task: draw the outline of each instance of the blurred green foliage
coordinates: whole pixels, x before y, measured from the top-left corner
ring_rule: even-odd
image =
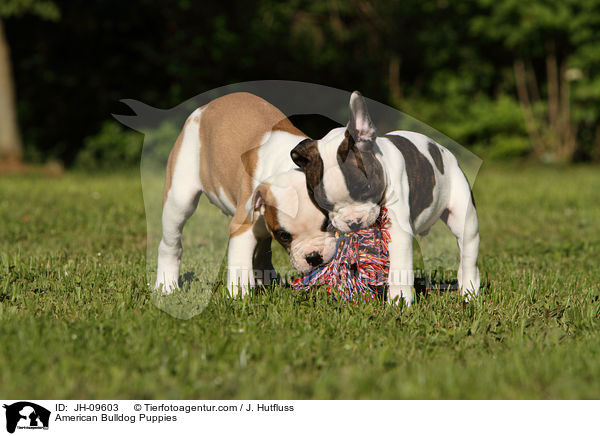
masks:
[[[145,164],[158,168],[162,171],[165,167],[170,153],[182,127],[183,126],[177,124],[173,119],[166,119],[157,126],[146,131],[144,135],[144,152],[146,156]]]
[[[84,139],[83,146],[77,155],[73,164],[75,168],[87,171],[101,171],[130,168],[139,166],[142,153],[142,148],[146,156],[145,163],[157,169],[164,169],[170,153],[181,127],[171,119],[167,119],[152,128],[147,128],[143,134],[125,127],[115,120],[110,120],[103,123],[99,132]]]
[[[3,0],[0,3],[0,17],[20,16],[27,13],[32,14],[44,19],[55,21],[60,18],[60,12],[57,6],[53,1],[47,0]]]
[[[258,0],[207,2],[140,0],[129,2],[110,0],[89,4],[77,2],[58,2],[61,14],[59,23],[41,22],[27,15],[6,19],[7,34],[12,47],[23,139],[44,154],[72,163],[80,151],[89,157],[93,146],[81,139],[97,134],[100,139],[109,134],[102,128],[111,113],[126,112],[117,102],[122,98],[132,98],[166,109],[209,89],[235,82],[266,79],[298,80],[353,90],[397,108],[434,127],[485,157],[506,158],[529,156],[546,161],[600,160],[600,43],[600,0],[467,0],[453,3],[445,0],[409,0],[398,2],[379,0],[320,1],[316,0]]]
[[[102,126],[98,134],[88,137],[84,141],[83,147],[75,159],[75,166],[81,169],[88,170],[113,170],[134,167],[139,165],[142,148],[142,135],[137,132],[126,129],[118,123],[114,121],[107,121]]]

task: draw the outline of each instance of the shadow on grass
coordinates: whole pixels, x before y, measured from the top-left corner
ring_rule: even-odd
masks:
[[[205,282],[193,271],[187,271],[180,276],[180,288],[169,295],[161,295],[157,292],[152,292],[152,298],[157,307],[175,317],[186,320],[200,314],[210,303],[214,297],[226,297],[225,278],[226,265],[224,262],[220,268],[216,280],[210,284]],[[458,284],[455,273],[440,271],[433,271],[427,274],[422,271],[416,271],[415,288],[416,302],[426,299],[431,294],[458,291]],[[328,294],[325,286],[317,287],[310,291],[295,290],[289,281],[283,281],[266,286],[262,285],[251,290],[251,296],[265,296],[274,295],[282,291],[287,292],[300,304],[306,303],[316,299],[320,300],[339,301],[344,299],[336,298],[335,293]],[[375,302],[383,303],[387,301],[387,288],[375,296]],[[487,282],[483,282],[480,289],[488,289],[491,285]]]

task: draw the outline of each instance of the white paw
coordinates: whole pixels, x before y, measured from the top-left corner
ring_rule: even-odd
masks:
[[[475,270],[470,272],[470,274],[459,274],[459,279],[460,293],[464,298],[465,302],[469,302],[478,295],[480,284],[480,280],[479,271]]]
[[[230,274],[227,280],[227,289],[230,297],[235,298],[239,296],[244,297],[249,293],[249,287],[250,289],[249,281],[249,277],[244,274],[239,275],[237,274]]]
[[[478,293],[478,292],[471,289],[461,289],[461,294],[464,298],[464,301],[467,303],[471,301],[473,299],[477,297]]]
[[[407,307],[413,303],[413,291],[412,286],[408,285],[390,285],[388,291],[388,300],[390,304],[398,306],[403,299]]]
[[[243,299],[249,292],[249,289],[253,287],[255,282],[252,268],[232,267],[228,267],[227,282],[227,288],[231,297],[235,298],[240,295]]]
[[[168,295],[172,294],[175,289],[179,289],[178,281],[177,278],[172,277],[167,277],[163,274],[161,278],[157,278],[154,288],[155,291],[160,291],[161,295]]]
[[[239,282],[234,283],[230,282],[227,286],[228,292],[230,296],[230,297],[235,298],[241,295],[242,299],[243,298],[249,293],[249,287],[246,283],[246,285],[242,285],[238,284]]]

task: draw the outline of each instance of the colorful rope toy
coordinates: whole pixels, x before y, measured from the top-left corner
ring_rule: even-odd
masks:
[[[383,296],[388,277],[389,267],[389,258],[388,245],[390,238],[388,227],[389,220],[386,208],[381,208],[380,215],[373,227],[355,232],[340,235],[337,241],[336,253],[330,262],[314,270],[309,274],[295,279],[292,283],[294,289],[308,292],[314,287],[327,285],[327,293],[354,303],[369,300]]]

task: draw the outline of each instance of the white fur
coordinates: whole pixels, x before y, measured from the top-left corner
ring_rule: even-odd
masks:
[[[270,190],[276,198],[285,199],[285,201],[279,202],[276,206],[279,212],[291,217],[295,217],[298,215],[300,202],[298,192],[290,185],[288,180],[285,180],[286,184],[282,186],[271,183],[270,186]]]
[[[375,222],[380,212],[380,208],[378,204],[371,202],[360,203],[354,202],[340,202],[335,204],[334,210],[330,212],[330,219],[333,225],[342,232],[348,232],[352,231],[350,224],[352,223],[359,222],[364,223],[364,227],[369,227]]]
[[[318,150],[323,163],[323,183],[324,189],[328,196],[328,200],[335,204],[337,200],[345,200],[351,197],[345,183],[343,174],[337,162],[337,151],[340,141],[340,135],[343,139],[344,128],[338,128],[328,134],[328,135],[318,142]],[[337,135],[331,134],[336,130],[339,134]]]
[[[297,167],[290,158],[290,151],[301,141],[306,138],[284,131],[277,130],[275,131],[267,132],[262,139],[260,148],[258,152],[258,163],[255,170],[254,179],[256,183],[254,187],[258,186],[259,183],[276,174],[285,172]]]

